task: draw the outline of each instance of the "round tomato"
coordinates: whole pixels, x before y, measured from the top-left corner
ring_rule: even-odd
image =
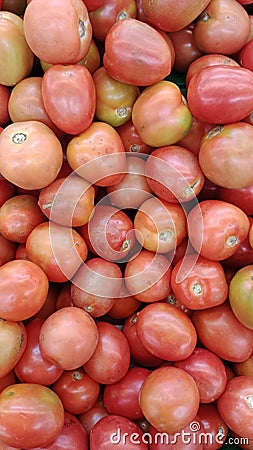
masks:
[[[214,53],[212,54],[207,54],[203,55],[192,62],[188,68],[186,74],[186,85],[187,87],[189,83],[194,74],[206,67],[216,65],[230,65],[239,67],[239,63],[230,57],[226,55]]]
[[[175,53],[175,61],[173,67],[173,71],[180,73],[185,73],[192,62],[198,58],[203,54],[199,47],[197,45],[194,39],[193,32],[194,26],[191,24],[178,31],[168,33],[168,35],[172,41]]]
[[[236,272],[230,283],[229,288],[229,301],[232,309],[235,315],[240,322],[245,326],[253,330],[253,265],[247,265]]]
[[[5,377],[15,366],[21,357],[25,349],[27,342],[27,334],[26,329],[23,322],[9,321],[1,318],[0,321],[0,378]]]

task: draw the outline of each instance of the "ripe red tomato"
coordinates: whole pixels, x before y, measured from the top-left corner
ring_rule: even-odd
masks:
[[[172,434],[168,434],[160,433],[151,425],[149,428],[149,434],[147,439],[150,443],[149,448],[151,450],[190,450],[201,450],[204,448],[202,442],[202,438],[203,428],[199,417],[195,416],[192,422],[187,426],[183,428],[180,432]]]
[[[38,384],[26,383],[20,383],[9,386],[0,393],[0,439],[7,444],[15,447],[20,446],[23,448],[29,449],[40,446],[45,446],[55,439],[62,429],[64,422],[64,411],[62,403],[57,395],[49,388]]]
[[[13,242],[7,239],[0,233],[0,267],[6,263],[14,259],[15,259],[16,249],[17,248],[16,243]]]
[[[9,321],[1,318],[0,321],[0,379],[4,377],[12,370],[13,370],[19,359],[21,358],[26,346],[27,342],[27,334],[26,329],[23,322]]]
[[[125,151],[131,153],[135,154],[133,153],[141,154],[150,154],[153,149],[154,148],[144,143],[141,139],[136,129],[133,124],[132,120],[127,121],[125,124],[118,127],[117,126],[117,130],[123,142],[125,149]]]
[[[12,183],[7,180],[1,175],[0,176],[0,207],[2,206],[4,202],[13,196],[14,196],[15,192],[15,187]]]
[[[235,375],[240,376],[242,375],[247,376],[253,376],[253,353],[252,353],[249,358],[242,362],[238,362],[233,364],[233,368]]]
[[[185,73],[191,63],[204,54],[197,45],[193,35],[194,25],[190,24],[182,29],[177,31],[168,33],[173,45],[175,53],[175,61],[173,67],[173,71],[180,73]]]
[[[211,53],[212,54],[207,54],[203,55],[191,63],[187,70],[186,75],[186,85],[187,87],[189,83],[194,74],[206,67],[216,65],[230,65],[240,67],[239,63],[230,57],[226,55],[214,53],[213,54]]]
[[[226,424],[220,415],[215,404],[201,404],[198,411],[198,415],[201,421],[204,433],[211,433],[207,435],[211,436],[210,437],[209,442],[204,444],[205,450],[213,450],[221,448],[224,444],[226,440],[228,433],[228,428]]]
[[[245,326],[253,330],[253,270],[253,265],[246,265],[236,272],[229,285],[229,299],[230,305],[235,315],[240,322]]]
[[[253,69],[253,60],[252,55],[253,45],[253,41],[251,38],[241,49],[239,56],[240,65],[245,68],[246,68],[252,71]]]
[[[0,84],[0,101],[1,99],[0,106],[0,126],[4,126],[5,125],[10,121],[10,117],[8,109],[8,106],[11,92],[10,91],[8,87]]]

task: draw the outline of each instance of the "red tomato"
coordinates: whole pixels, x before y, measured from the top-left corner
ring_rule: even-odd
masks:
[[[219,199],[233,204],[243,210],[248,216],[253,215],[253,183],[248,186],[244,188],[239,189],[219,188],[218,193],[218,195]]]
[[[59,0],[52,2],[49,0],[38,0],[35,2],[30,2],[25,11],[24,18],[24,30],[26,41],[33,52],[39,59],[52,64],[73,64],[79,62],[88,52],[92,37],[92,28],[87,9],[82,0]]]
[[[192,117],[192,124],[190,130],[186,136],[177,143],[177,145],[178,145],[185,148],[189,150],[196,156],[198,156],[200,147],[201,140],[204,135],[209,132],[213,125],[200,121],[194,117]]]
[[[82,425],[86,431],[89,436],[90,432],[96,423],[103,417],[107,416],[108,414],[107,410],[105,408],[102,404],[102,401],[100,397],[95,403],[88,411],[78,416],[79,419]]]
[[[85,0],[84,2],[89,12],[93,11],[103,6],[105,2],[105,0]]]
[[[0,233],[0,267],[6,263],[14,259],[15,259],[16,249],[16,244],[13,242],[7,239]]]
[[[239,58],[240,64],[241,66],[250,70],[253,71],[253,60],[252,56],[253,50],[253,41],[251,38],[241,49],[240,53],[239,54]]]
[[[141,408],[145,417],[158,431],[173,434],[180,431],[192,421],[196,415],[199,407],[199,392],[196,383],[188,373],[181,369],[170,366],[166,366],[154,370],[151,374],[146,377],[141,388],[139,400]]]
[[[11,92],[10,91],[8,87],[0,84],[0,109],[0,126],[6,125],[10,120],[9,112],[8,109],[8,105]]]
[[[125,124],[118,127],[117,126],[117,130],[123,142],[125,149],[126,152],[130,152],[139,154],[150,154],[153,149],[153,147],[149,146],[142,141],[133,124],[132,119],[125,123]]]
[[[27,343],[24,352],[14,368],[16,375],[21,382],[26,383],[35,383],[48,386],[55,382],[60,376],[63,370],[45,359],[41,353],[39,342],[39,336],[43,322],[43,319],[32,319],[26,326],[27,338]]]
[[[250,244],[249,235],[249,233],[246,238],[240,245],[237,251],[230,257],[225,260],[224,259],[224,263],[227,267],[231,267],[237,269],[253,264],[253,248]],[[250,225],[252,228],[253,222],[253,218],[249,217]]]
[[[96,92],[93,79],[88,69],[80,64],[70,65],[65,65],[55,64],[47,70],[43,76],[41,89],[42,97],[45,109],[52,122],[60,129],[66,133],[73,135],[79,134],[86,130],[91,124],[94,117],[96,105]]]
[[[137,313],[137,334],[145,348],[156,357],[169,361],[176,361],[184,359],[191,355],[197,343],[197,337],[196,332],[189,318],[181,310],[174,306],[167,303],[158,303],[146,305],[141,311]]]
[[[107,33],[105,41],[105,52],[103,58],[103,63],[105,68],[111,77],[124,83],[139,86],[148,86],[162,80],[171,73],[171,50],[166,41],[159,32],[147,24],[138,20],[130,18],[119,21],[112,25]]]
[[[189,238],[195,250],[199,251],[201,256],[214,261],[223,260],[234,254],[239,247],[240,243],[247,237],[249,230],[249,220],[246,214],[239,208],[229,203],[218,200],[204,200],[193,208],[188,215],[188,230]]]
[[[130,350],[128,342],[125,336],[118,328],[111,324],[102,321],[97,323],[98,337],[98,343],[92,355],[84,365],[84,369],[92,379],[103,384],[112,384],[117,382],[125,376],[129,368],[130,360]]]
[[[0,175],[0,208],[4,203],[4,202],[10,198],[14,195],[15,195],[15,186],[10,182],[4,178]]]
[[[13,370],[19,359],[21,358],[26,346],[27,342],[27,334],[26,329],[23,322],[9,321],[1,318],[0,321],[0,379],[4,377],[12,370]]]
[[[132,296],[131,296],[126,288],[124,282],[122,285],[120,296],[119,298],[116,298],[114,303],[110,310],[108,311],[108,315],[113,318],[116,319],[126,319],[130,316],[135,312],[137,311],[140,306],[141,302],[136,299]]]
[[[81,367],[75,370],[68,370],[63,372],[53,385],[52,388],[60,398],[63,404],[65,410],[75,415],[82,414],[88,410],[94,405],[98,398],[100,391],[100,384],[88,376]]]
[[[240,376],[253,376],[253,353],[252,353],[249,358],[242,362],[238,362],[233,364],[233,369],[235,373],[235,375]]]
[[[203,445],[204,450],[216,450],[222,447],[226,440],[228,432],[228,428],[226,424],[220,415],[215,404],[201,404],[198,411],[198,415],[200,419],[204,432],[208,437],[208,442],[204,442],[204,447]]]
[[[218,410],[221,416],[231,430],[240,436],[246,437],[253,440],[253,415],[252,402],[253,382],[253,378],[249,376],[237,376],[228,381],[225,391],[222,396],[218,399],[217,404]]]
[[[178,31],[172,32],[168,34],[172,41],[175,52],[175,62],[173,66],[173,71],[180,73],[185,73],[192,62],[198,58],[203,54],[199,47],[197,45],[194,39],[193,32],[194,26],[191,24]]]
[[[187,70],[186,75],[186,85],[187,87],[189,83],[194,74],[198,72],[204,68],[207,67],[215,65],[224,65],[235,66],[239,67],[239,65],[237,61],[226,55],[214,53],[212,54],[207,54],[203,55],[191,63]]]
[[[253,330],[253,267],[253,263],[252,265],[248,265],[238,270],[232,279],[229,286],[229,299],[230,305],[235,315],[240,322],[245,326],[252,330]]]
[[[39,337],[40,348],[42,354],[46,359],[64,370],[71,370],[79,368],[89,360],[97,345],[98,339],[98,333],[96,324],[90,315],[81,309],[73,306],[69,306],[60,309],[47,318],[42,325]]]
[[[202,121],[215,124],[223,124],[240,121],[248,115],[253,109],[253,73],[247,69],[235,66],[221,65],[209,66],[196,73],[191,79],[188,86],[187,94],[188,106],[193,116]],[[229,78],[229,84],[227,81]]]
[[[64,411],[63,406],[58,396],[49,388],[38,384],[26,383],[13,384],[0,393],[0,439],[5,443],[12,446],[20,446],[27,449],[46,445],[56,438],[63,426],[64,422]]]
[[[197,332],[198,337],[201,343],[209,350],[221,358],[228,361],[235,362],[240,362],[246,360],[251,355],[253,347],[253,331],[241,324],[232,311],[230,307],[226,302],[221,305],[217,306],[200,311],[195,311],[192,317],[192,320]]]
[[[7,374],[0,378],[0,392],[6,388],[7,387],[11,385],[16,383],[16,379],[15,375],[14,370],[9,371]]]
[[[201,424],[199,416],[195,416],[194,420],[187,426],[183,428],[180,432],[173,434],[168,434],[160,433],[151,425],[149,428],[149,432],[148,439],[150,443],[149,448],[151,450],[188,450],[203,450],[202,440],[203,441],[201,433],[203,433],[203,428]]]

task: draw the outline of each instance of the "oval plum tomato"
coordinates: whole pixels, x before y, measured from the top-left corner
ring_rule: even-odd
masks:
[[[253,71],[253,60],[252,56],[253,50],[253,41],[251,38],[241,49],[240,53],[239,54],[239,58],[240,64],[241,66],[250,70]]]
[[[82,237],[76,230],[69,227],[64,227],[52,222],[44,222],[33,229],[33,230],[29,235],[26,242],[26,249],[28,258],[44,270],[49,280],[55,282],[64,282],[71,279],[86,258],[88,253],[87,245]],[[64,250],[63,247],[63,241],[64,243]]]
[[[168,35],[172,41],[175,53],[175,61],[173,67],[173,71],[180,73],[185,73],[191,63],[202,55],[204,54],[197,45],[194,39],[193,32],[194,26],[191,24],[180,30],[173,32],[168,33]]]
[[[171,202],[187,202],[196,198],[204,185],[205,178],[199,165],[197,157],[189,150],[177,145],[172,145],[158,148],[154,150],[148,158],[146,162],[145,170],[147,181],[153,192],[164,201]]]
[[[179,4],[176,0],[170,0],[169,4],[167,0],[155,0],[151,2],[148,0],[142,0],[142,5],[143,11],[147,21],[153,25],[165,31],[172,32],[177,31],[182,29],[191,23],[204,9],[208,4],[210,0],[202,0],[195,4],[190,0],[185,0]]]
[[[181,369],[170,366],[167,366],[156,369],[147,376],[142,385],[139,399],[141,408],[146,419],[160,432],[171,434],[181,431],[185,427],[193,420],[197,413],[199,405],[199,392],[196,383],[188,373]]]
[[[27,342],[27,334],[26,329],[23,323],[24,322],[10,321],[0,318],[0,378],[5,377],[15,366],[21,357],[25,349]]]
[[[186,226],[186,219],[184,211],[181,205],[163,201],[156,197],[152,197],[144,202],[137,211],[134,220],[134,226],[137,240],[141,243],[144,248],[151,251],[161,253],[167,253],[176,249],[187,235]]]
[[[79,135],[72,138],[67,146],[67,160],[72,169],[80,176],[93,184],[100,186],[109,186],[118,183],[123,178],[126,167],[126,156],[123,143],[117,131],[110,125],[103,122],[93,122],[88,129]]]
[[[208,259],[215,261],[223,260],[234,254],[247,236],[249,231],[249,220],[246,214],[239,208],[229,203],[218,200],[203,200],[190,211],[188,215],[188,232],[189,238],[193,247],[200,252],[200,255]]]
[[[148,450],[148,446],[145,442],[143,433],[140,427],[133,421],[118,415],[108,415],[97,422],[90,432],[90,450],[111,450],[114,446],[119,445],[119,448],[124,448],[124,450]]]
[[[64,371],[61,375],[55,382],[52,387],[53,391],[58,395],[62,402],[65,410],[73,414],[77,415],[82,414],[88,410],[94,405],[98,398],[100,391],[100,384],[88,376],[81,367],[75,370],[70,370]]]
[[[95,112],[97,120],[103,121],[115,127],[119,126],[131,119],[132,109],[134,103],[140,92],[138,87],[115,80],[110,76],[104,67],[100,67],[93,75],[96,92],[96,110]]]
[[[187,93],[187,99],[189,108],[193,116],[202,121],[215,124],[225,124],[239,121],[246,117],[253,109],[253,73],[247,69],[241,67],[225,65],[218,65],[206,67],[193,75],[189,83]],[[227,81],[229,78],[229,84]]]
[[[0,231],[3,236],[12,241],[20,243],[25,243],[28,236],[35,227],[46,220],[44,215],[37,204],[37,199],[35,196],[22,194],[24,195],[14,196],[6,201],[2,206],[0,210]]]
[[[235,123],[216,127],[212,129],[202,138],[199,154],[199,163],[203,172],[208,179],[219,186],[232,189],[241,189],[246,187],[253,183],[253,175],[251,170],[249,169],[253,163],[253,155],[251,161],[251,142],[253,138],[253,126],[243,122],[237,122]],[[238,166],[243,171],[238,180]]]
[[[137,13],[137,9],[135,0],[105,0],[101,6],[94,11],[89,14],[91,22],[93,29],[93,34],[95,38],[99,41],[104,41],[109,30],[113,24],[121,20],[128,18],[136,18]]]
[[[223,304],[203,310],[195,311],[192,317],[192,321],[196,329],[199,340],[207,349],[214,353],[222,359],[232,362],[240,362],[246,360],[251,355],[253,347],[253,331],[243,325],[236,317],[227,302]]]
[[[183,369],[190,375],[192,376],[196,383],[200,394],[200,403],[211,403],[218,399],[225,389],[227,381],[227,377],[224,364],[220,358],[205,348],[197,347],[189,357],[181,361],[176,361],[174,366]]]
[[[64,132],[73,135],[79,134],[86,130],[91,124],[94,117],[96,105],[96,92],[93,79],[88,69],[80,64],[70,65],[65,65],[55,64],[45,72],[42,79],[41,92],[45,109],[52,122],[60,129]]]
[[[253,410],[252,406],[253,384],[253,378],[249,376],[237,376],[228,381],[225,391],[222,396],[218,399],[217,404],[218,410],[221,416],[231,430],[240,436],[246,437],[253,440]]]
[[[6,125],[10,120],[10,114],[9,116],[8,106],[11,92],[10,91],[8,87],[0,84],[0,101],[1,99],[0,108],[0,126]]]
[[[171,277],[171,269],[170,262],[163,254],[156,254],[150,251],[144,249],[130,259],[126,265],[124,274],[126,287],[132,296],[133,296],[138,300],[145,303],[155,302],[163,299],[169,295],[171,291],[170,279]]]
[[[5,443],[12,446],[19,446],[28,449],[49,444],[53,440],[55,439],[62,429],[64,422],[64,411],[62,403],[57,395],[49,388],[38,384],[28,383],[21,383],[19,384],[13,384],[0,393],[0,439]]]
[[[74,64],[80,61],[88,52],[92,37],[92,28],[86,6],[82,0],[57,0],[52,3],[50,0],[38,0],[35,2],[30,2],[25,11],[24,16],[24,29],[25,37],[29,46],[35,55],[40,59],[52,64]]]
[[[60,309],[47,318],[42,325],[39,337],[40,348],[43,356],[49,361],[55,364],[59,367],[65,370],[72,370],[80,367],[89,360],[95,349],[98,341],[98,334],[97,327],[91,316],[80,308],[69,306]]]
[[[147,24],[136,19],[128,18],[117,22],[110,28],[106,36],[105,43],[105,52],[103,58],[104,67],[112,78],[127,84],[139,86],[148,86],[162,80],[171,73],[171,51],[166,41],[159,32]]]
[[[63,153],[61,143],[51,129],[43,123],[38,121],[28,121],[26,122],[19,122],[13,123],[7,126],[0,135],[0,172],[5,178],[15,185],[28,190],[40,189],[46,186],[56,178],[61,168],[63,160]]]
[[[8,109],[10,117],[13,122],[19,122],[35,120],[43,123],[53,130],[58,137],[63,134],[53,123],[49,117],[45,109],[43,102],[41,93],[42,77],[36,76],[30,76],[18,82],[12,89],[8,105]]]
[[[148,351],[157,357],[169,361],[177,361],[187,358],[193,351],[196,345],[197,339],[196,331],[190,320],[183,311],[174,306],[167,303],[162,303],[161,302],[150,304],[145,306],[141,311],[137,313],[137,333],[142,343]]]
[[[72,279],[71,290],[71,297],[73,305],[83,309],[93,317],[100,317],[109,312],[114,303],[116,298],[120,296],[122,281],[122,274],[118,265],[110,261],[105,260],[102,258],[92,258],[82,265]]]
[[[19,260],[12,260],[0,267],[0,317],[7,320],[21,321],[31,317],[38,312],[43,305],[46,299],[49,287],[48,278],[42,269],[37,265],[31,261]]]
[[[97,323],[98,337],[98,342],[94,352],[87,362],[84,365],[84,370],[91,378],[99,383],[106,384],[112,384],[117,382],[125,376],[129,368],[130,362],[130,350],[128,342],[123,332],[113,325],[102,321]]]
[[[192,115],[179,88],[175,83],[164,80],[145,88],[135,102],[132,113],[132,121],[142,141],[148,145],[154,147],[160,147],[174,144],[185,137],[191,128],[192,120]],[[159,120],[157,120],[157,114],[159,114]]]
[[[13,86],[29,75],[32,69],[34,60],[34,55],[26,41],[23,28],[23,21],[19,16],[8,11],[1,11],[0,24],[0,43],[1,41],[0,50],[1,55],[0,72],[0,84],[7,86]]]
[[[15,374],[20,381],[26,383],[37,383],[45,386],[50,385],[56,381],[62,374],[63,370],[50,362],[43,357],[40,350],[39,341],[39,336],[43,320],[37,318],[32,320],[26,325],[27,339],[27,343],[24,352],[14,368]]]
[[[207,443],[205,441],[203,449],[207,450],[213,450],[221,448],[224,444],[226,440],[228,433],[228,428],[226,424],[220,415],[215,404],[201,404],[198,411],[198,415],[201,421],[204,433],[209,433],[210,438]]]
[[[119,381],[111,385],[107,385],[105,388],[103,398],[104,403],[107,410],[110,414],[114,414],[129,418],[129,419],[134,420],[143,418],[143,414],[138,401],[139,393],[142,385],[147,376],[150,372],[150,370],[144,368],[138,367],[130,368],[126,375]]]
[[[218,197],[220,200],[228,202],[233,204],[241,209],[249,216],[253,215],[253,183],[248,186],[244,188],[238,189],[234,189],[224,188],[220,187],[218,191]]]
[[[172,271],[171,284],[172,289],[175,295],[183,305],[193,310],[198,310],[207,308],[221,304],[226,300],[228,293],[228,286],[222,265],[217,261],[211,261],[201,256],[200,255],[193,265],[192,269],[188,275],[180,282],[177,281],[177,275],[183,263],[185,263],[182,259],[177,262]],[[183,257],[191,260],[191,255]]]
[[[245,326],[253,330],[253,265],[248,265],[238,270],[232,279],[229,286],[229,299],[230,305],[235,315],[240,322]]]
[[[41,210],[47,218],[60,225],[67,226],[79,227],[87,223],[93,211],[94,206],[95,190],[87,181],[73,173],[67,177],[58,178],[48,186],[42,189],[39,195],[38,204]]]
[[[0,267],[6,263],[16,258],[15,257],[15,256],[17,248],[17,244],[7,239],[0,233]]]
[[[242,6],[236,0],[211,0],[207,6],[202,12],[195,23],[193,33],[196,44],[204,53],[218,53],[226,55],[234,54],[240,50],[247,41],[250,30],[250,23],[248,14]]]

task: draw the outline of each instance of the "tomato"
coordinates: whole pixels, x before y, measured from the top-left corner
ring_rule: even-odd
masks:
[[[81,0],[59,0],[52,2],[49,0],[38,0],[35,2],[30,2],[27,7],[24,14],[24,31],[26,40],[33,53],[40,59],[52,64],[73,64],[79,62],[88,52],[92,37],[92,28],[86,6]]]
[[[108,312],[109,316],[115,319],[126,319],[138,310],[141,304],[141,302],[136,299],[132,296],[131,297],[129,293],[125,286],[125,284],[123,281],[121,289],[120,297],[116,298],[114,303],[113,305]]]
[[[141,408],[145,417],[158,431],[172,434],[180,431],[192,421],[196,415],[199,405],[199,392],[196,383],[188,373],[181,369],[171,366],[166,366],[154,370],[151,374],[146,377],[141,388],[139,400]]]
[[[9,372],[4,376],[0,378],[0,392],[6,388],[7,387],[11,385],[16,383],[16,379],[15,375],[14,370],[12,370]]]
[[[164,80],[145,88],[137,99],[133,107],[132,116],[133,123],[142,141],[148,145],[154,147],[160,147],[174,144],[185,137],[191,128],[192,120],[192,115],[178,86],[174,83],[169,81]],[[159,122],[156,118],[159,110]]]
[[[63,282],[73,277],[83,262],[87,258],[88,250],[85,242],[81,235],[76,230],[69,227],[64,227],[52,222],[44,222],[33,229],[26,241],[26,249],[28,258],[44,270],[48,277],[49,281],[59,282]],[[62,246],[64,241],[64,252]]]
[[[0,43],[1,41],[0,49],[1,55],[0,74],[0,84],[7,86],[13,86],[29,75],[32,69],[34,58],[32,51],[26,41],[23,28],[23,21],[19,16],[8,11],[1,11],[0,24]]]
[[[249,357],[249,358],[242,362],[238,362],[233,364],[233,369],[235,373],[235,375],[240,376],[253,376],[253,352]]]
[[[145,176],[145,161],[141,158],[137,156],[131,156],[131,153],[127,153],[127,167],[126,172],[124,176],[120,182],[112,186],[109,186],[106,188],[110,202],[114,206],[125,209],[125,208],[129,208],[136,209],[146,200],[151,196],[151,189],[149,186]]]
[[[198,72],[204,68],[207,67],[215,65],[224,65],[235,66],[239,67],[240,66],[237,61],[226,55],[214,53],[210,53],[212,54],[207,54],[203,55],[192,62],[188,68],[186,74],[186,85],[187,87],[189,83],[194,74]]]
[[[71,285],[70,281],[68,281],[62,285],[61,286],[57,297],[56,306],[56,310],[63,308],[61,307],[69,306],[73,306],[72,300],[71,297]]]
[[[0,125],[6,125],[10,120],[9,112],[8,109],[8,105],[11,93],[8,87],[0,84],[0,97],[1,101],[0,118]]]
[[[85,2],[84,2],[89,12],[93,11],[103,6],[105,2],[105,0],[85,0]]]
[[[193,421],[187,426],[183,428],[180,432],[173,434],[168,434],[160,433],[151,425],[149,428],[149,433],[146,440],[150,443],[149,448],[151,450],[169,450],[167,449],[182,450],[186,449],[189,450],[203,450],[202,439],[203,427],[202,427],[199,416],[195,416]]]
[[[204,184],[205,179],[200,167],[196,156],[189,150],[177,145],[172,145],[158,148],[151,153],[146,162],[145,170],[148,183],[155,194],[163,200],[174,202],[186,202],[195,199],[200,192]]]
[[[3,131],[0,136],[0,172],[6,179],[15,185],[25,189],[40,189],[46,186],[56,178],[61,168],[63,160],[63,154],[60,142],[54,133],[48,126],[41,122],[37,121],[29,121],[25,122],[18,122],[8,125]]]
[[[57,283],[53,283],[49,282],[49,288],[47,296],[45,301],[42,307],[41,308],[32,318],[38,318],[42,320],[44,320],[54,312],[55,312],[56,308],[56,304],[59,291],[59,286]]]
[[[73,173],[67,177],[58,178],[40,191],[38,202],[39,207],[46,217],[60,225],[67,226],[79,227],[87,223],[93,211],[94,206],[95,190],[87,181]]]
[[[126,375],[119,381],[111,385],[107,385],[105,388],[103,398],[104,404],[107,410],[111,414],[118,415],[134,420],[143,418],[143,414],[138,401],[139,395],[140,390],[143,383],[147,376],[150,372],[150,370],[144,368],[134,367],[130,368]]]
[[[126,156],[123,143],[117,131],[110,125],[103,122],[93,122],[87,130],[77,136],[73,137],[67,146],[67,160],[72,169],[76,171],[77,174],[91,183],[100,186],[109,186],[117,183],[122,179],[126,166]]]
[[[115,127],[119,126],[131,119],[132,108],[134,103],[140,92],[138,87],[115,80],[109,75],[104,67],[100,67],[93,75],[96,92],[96,110],[95,112],[97,120],[103,121]]]
[[[63,406],[58,396],[49,388],[38,384],[26,383],[19,383],[10,386],[0,393],[0,439],[5,443],[12,446],[20,446],[27,449],[46,445],[56,438],[63,426],[64,422],[64,411]]]
[[[0,2],[0,9],[2,9],[5,11],[9,11],[14,13],[18,15],[22,15],[27,5],[27,1],[25,0],[4,0]],[[2,8],[1,6],[2,3]]]
[[[73,278],[71,286],[71,297],[73,305],[83,309],[93,317],[101,317],[109,311],[115,302],[115,299],[120,296],[122,281],[122,274],[119,267],[113,262],[105,260],[102,258],[91,258],[83,265],[82,265]]]
[[[251,38],[241,49],[239,56],[240,65],[243,67],[248,69],[252,71],[253,69],[253,63],[252,54],[253,42]]]
[[[225,124],[239,121],[246,117],[253,109],[253,73],[247,69],[241,67],[225,65],[218,65],[214,66],[209,66],[204,68],[195,74],[191,79],[188,86],[187,95],[188,105],[192,115],[198,119],[208,123],[219,124]],[[229,78],[229,84],[227,81]]]
[[[194,39],[193,32],[194,26],[191,24],[180,30],[173,32],[167,33],[172,41],[175,53],[175,62],[173,66],[173,71],[180,73],[185,73],[192,62],[198,58],[203,54],[199,47],[197,45]]]
[[[12,370],[13,370],[19,359],[21,358],[26,346],[27,342],[27,334],[26,329],[23,323],[24,322],[20,322],[5,320],[1,318],[0,321],[0,353],[1,357],[0,372],[0,378],[4,377]]]
[[[247,437],[252,440],[253,436],[253,423],[252,416],[253,418],[252,402],[253,382],[253,378],[249,376],[237,376],[228,381],[225,391],[222,396],[218,399],[217,404],[218,410],[221,416],[231,430],[240,436]]]
[[[222,303],[224,304],[203,310],[196,311],[193,313],[192,320],[197,332],[198,337],[201,343],[209,350],[214,353],[222,359],[233,362],[240,362],[246,360],[251,355],[253,346],[253,331],[245,327],[236,317],[230,307],[227,303]]]
[[[242,6],[235,0],[211,0],[205,9],[198,18],[194,26],[194,38],[197,45],[204,53],[218,53],[227,55],[235,53],[241,49],[246,42],[250,31],[250,23],[248,14]]]
[[[15,195],[15,187],[12,183],[7,180],[1,175],[0,176],[0,208],[4,203],[4,202],[10,198]]]
[[[226,424],[220,415],[215,404],[201,404],[198,411],[198,415],[205,433],[209,436],[208,442],[204,442],[204,446],[203,446],[205,450],[217,449],[221,448],[224,444],[226,440],[228,433],[228,428]]]
[[[98,398],[100,391],[100,384],[88,376],[81,367],[79,369],[73,370],[64,371],[61,375],[55,382],[51,388],[57,393],[63,404],[65,410],[75,415],[82,414],[88,410],[94,405]]]
[[[238,270],[232,279],[229,286],[229,299],[230,305],[235,315],[240,322],[245,326],[253,330],[253,314],[252,316],[253,308],[253,264],[245,266]]]
[[[227,381],[227,377],[224,364],[221,359],[207,349],[199,347],[196,347],[190,356],[184,360],[175,362],[175,366],[184,370],[190,375],[192,376],[196,383],[200,394],[200,403],[211,403],[218,399],[225,389]]]
[[[253,250],[253,225],[251,225],[249,233],[249,241],[252,248]]]
[[[108,415],[97,422],[90,433],[90,450],[111,450],[115,446],[120,444],[119,448],[123,448],[126,450],[148,450],[148,445],[143,442],[143,433],[139,426],[133,421],[118,415]]]
[[[240,243],[247,237],[249,230],[249,220],[246,214],[239,208],[229,203],[218,200],[203,200],[191,210],[188,216],[188,225],[190,224],[188,231],[189,238],[194,248],[199,251],[201,256],[214,261],[223,260],[234,254],[239,247]]]
[[[105,68],[111,77],[119,81],[133,85],[140,86],[148,86],[160,81],[170,74],[171,70],[171,51],[166,41],[159,32],[147,24],[136,19],[128,18],[117,22],[111,27],[107,33],[105,41],[105,52],[103,58],[103,63]]]
[[[96,105],[96,92],[93,79],[88,69],[80,64],[70,65],[65,65],[55,64],[44,73],[42,80],[41,90],[42,98],[46,112],[55,125],[64,132],[72,135],[76,135],[86,130],[91,124],[94,117]]]
[[[244,188],[239,189],[219,188],[218,195],[220,200],[222,200],[233,204],[241,209],[248,215],[253,215],[253,183],[248,186]]]
[[[126,152],[131,152],[139,154],[150,154],[153,149],[153,147],[149,146],[142,141],[133,124],[132,120],[129,120],[124,124],[118,127],[117,126],[117,131],[119,134],[123,142],[125,149]]]
[[[0,233],[0,267],[6,263],[14,259],[15,259],[16,248],[16,244],[6,238]]]
[[[163,201],[155,197],[152,197],[144,202],[139,208],[134,219],[134,225],[137,239],[145,249],[155,252],[166,253],[176,249],[187,235],[186,226],[186,218],[183,208],[179,205]]]
[[[239,269],[243,267],[248,265],[253,264],[253,249],[250,243],[249,239],[249,235],[247,235],[246,239],[241,243],[237,251],[231,257],[224,260],[224,264],[226,264],[226,266],[233,267],[236,269]],[[249,216],[250,226],[252,226],[253,224],[253,218]]]
[[[113,24],[121,20],[128,18],[135,18],[137,13],[136,2],[133,0],[106,0],[94,11],[89,14],[91,22],[93,29],[93,34],[96,39],[100,41],[104,41],[109,30]]]
[[[172,270],[171,283],[172,289],[176,297],[179,298],[181,303],[193,310],[198,310],[207,308],[221,304],[226,300],[228,293],[228,286],[223,268],[220,262],[216,261],[212,261],[200,256],[199,256],[193,265],[192,269],[185,279],[180,282],[177,281],[177,275],[183,263],[185,264],[184,260],[179,260]],[[190,262],[192,257],[191,255],[183,257]]]
[[[111,324],[106,322],[101,321],[97,323],[98,337],[98,343],[92,355],[84,365],[85,372],[93,379],[99,383],[106,384],[112,384],[117,382],[125,376],[129,368],[130,360],[130,350],[128,342],[124,334],[118,328]]]
[[[39,342],[42,355],[49,361],[55,364],[59,367],[65,370],[71,370],[79,368],[89,360],[97,345],[98,339],[98,333],[96,324],[90,315],[81,309],[73,306],[69,306],[60,309],[48,317],[43,323],[40,331]]]
[[[170,304],[158,302],[151,304],[145,306],[141,311],[137,313],[137,333],[142,343],[147,350],[154,355],[159,358],[170,361],[176,361],[184,359],[191,355],[196,345],[197,339],[196,332],[189,318],[181,310]]]
[[[127,262],[124,273],[125,283],[127,288],[131,295],[132,295],[138,300],[145,303],[155,302],[163,299],[170,294],[171,290],[170,280],[171,276],[171,268],[169,260],[163,254],[156,254],[147,250],[141,250],[140,252]]]
[[[208,4],[210,0],[202,0],[197,3],[194,3],[190,0],[185,0],[179,3],[178,1],[172,0],[168,3],[167,1],[161,0],[154,0],[152,3],[147,0],[142,0],[142,5],[143,11],[146,17],[147,21],[161,29],[165,31],[174,32],[182,29],[191,23],[204,9]]]

